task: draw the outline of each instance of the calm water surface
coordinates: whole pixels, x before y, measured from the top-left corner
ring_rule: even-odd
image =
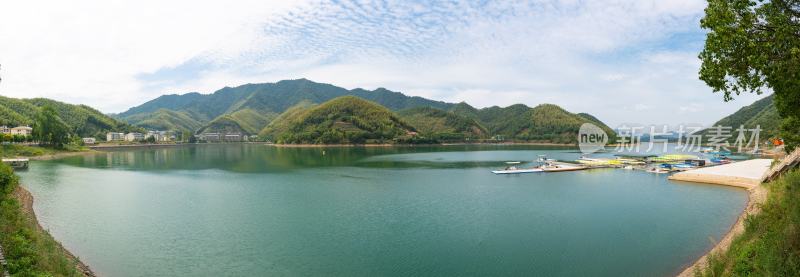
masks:
[[[572,172],[499,176],[489,172],[509,160],[531,160],[541,153],[557,159],[572,160],[581,154],[569,149],[518,146],[289,149],[258,145],[208,145],[200,146],[114,152],[32,163],[29,171],[21,173],[24,186],[34,194],[36,212],[42,224],[69,249],[103,276],[411,276],[533,276],[660,276],[673,274],[698,257],[728,230],[744,206],[748,195],[742,190],[728,187],[673,182],[646,172],[606,169]]]

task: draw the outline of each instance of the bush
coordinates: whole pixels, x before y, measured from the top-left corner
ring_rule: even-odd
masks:
[[[774,182],[762,185],[769,186],[770,192],[767,201],[763,206],[761,213],[749,216],[745,222],[745,231],[733,241],[728,251],[719,255],[712,255],[709,259],[709,266],[703,270],[696,272],[696,276],[800,276],[800,200],[800,170],[793,170]]]
[[[6,270],[14,276],[82,276],[75,266],[74,262],[64,254],[52,237],[38,227],[35,221],[24,214],[18,201],[9,194],[19,185],[19,180],[10,167],[4,164],[0,164],[0,211],[0,243],[3,247],[7,262]]]
[[[5,195],[11,193],[18,184],[19,180],[18,176],[14,174],[13,169],[9,166],[5,164],[0,164],[0,194]]]

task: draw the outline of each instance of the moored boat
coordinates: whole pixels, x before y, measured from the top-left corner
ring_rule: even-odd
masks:
[[[540,168],[520,168],[511,167],[501,170],[493,170],[492,173],[497,174],[512,174],[531,173],[541,172],[544,171]]]

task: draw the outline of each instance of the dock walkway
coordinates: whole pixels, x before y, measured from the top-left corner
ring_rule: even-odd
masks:
[[[773,161],[772,159],[754,159],[723,165],[696,169],[673,174],[667,178],[671,180],[705,183],[742,187],[747,189],[751,189],[757,186],[761,183],[763,178],[770,168]]]
[[[778,178],[782,174],[792,168],[797,167],[800,163],[800,146],[787,156],[778,164],[774,166],[768,171],[764,174],[762,178],[762,182],[770,182]]]

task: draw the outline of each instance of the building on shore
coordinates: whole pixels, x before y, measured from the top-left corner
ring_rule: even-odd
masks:
[[[28,136],[32,134],[32,130],[34,129],[28,126],[18,126],[10,129],[10,134],[15,135],[19,135]]]
[[[152,136],[156,142],[165,142],[174,141],[176,140],[176,136],[174,132],[170,131],[164,131],[153,130],[149,131],[145,134],[144,139],[148,139]]]
[[[216,132],[207,132],[196,135],[196,137],[199,141],[212,142],[240,142],[248,140],[248,136],[239,132],[228,132],[224,133]]]
[[[32,128],[26,125],[27,126],[19,126],[11,128],[7,126],[0,126],[0,133],[4,134],[15,135],[19,135],[28,136],[32,134]]]
[[[144,140],[144,134],[136,132],[133,132],[126,134],[124,140],[129,142],[138,141]]]
[[[91,137],[85,137],[87,138],[82,138],[83,143],[86,144],[94,144],[96,143],[96,139]]]
[[[108,132],[106,136],[106,140],[109,142],[116,141],[122,141],[125,139],[125,135],[124,133],[114,132]]]

